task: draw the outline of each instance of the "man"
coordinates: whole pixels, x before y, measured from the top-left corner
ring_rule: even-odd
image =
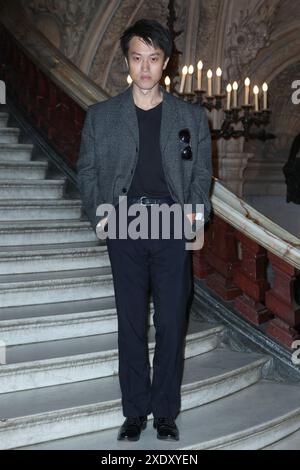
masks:
[[[151,205],[191,204],[192,210],[188,217],[191,222],[195,219],[195,204],[204,204],[206,221],[210,211],[209,191],[211,180],[211,158],[210,135],[206,116],[202,107],[189,104],[168,94],[160,87],[159,82],[171,54],[172,42],[169,31],[156,21],[140,20],[125,31],[121,38],[121,45],[133,84],[126,91],[104,102],[91,106],[88,110],[82,136],[80,156],[77,166],[79,186],[85,208],[94,228],[105,227],[108,217],[96,217],[97,206],[104,203],[112,203],[118,212],[119,196],[127,196],[128,206],[139,202],[151,210]],[[147,426],[147,415],[153,413],[157,438],[179,440],[179,432],[175,421],[180,409],[180,391],[183,362],[183,338],[185,330],[186,312],[191,286],[191,254],[185,247],[185,239],[164,239],[160,235],[159,239],[107,238],[107,245],[113,273],[118,322],[119,370],[123,412],[126,419],[119,430],[118,439],[138,440],[142,430]],[[147,336],[148,292],[151,288],[153,294],[156,341],[151,384]]]

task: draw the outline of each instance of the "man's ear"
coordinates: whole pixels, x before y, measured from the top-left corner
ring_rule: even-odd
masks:
[[[125,56],[125,60],[127,68],[129,69],[128,61],[126,57]]]
[[[169,61],[169,58],[167,58],[164,63],[163,70],[165,70]]]

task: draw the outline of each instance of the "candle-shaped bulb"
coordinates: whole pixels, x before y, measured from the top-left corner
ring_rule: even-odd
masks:
[[[184,91],[185,82],[187,73],[188,73],[188,69],[187,65],[184,65],[182,69],[181,81],[180,85],[180,89],[179,91],[181,95]]]
[[[231,100],[231,94],[232,88],[231,84],[228,84],[226,88],[227,94],[227,110],[230,110]]]
[[[212,76],[213,74],[211,69],[210,68],[207,72],[208,86],[208,96],[212,96]]]
[[[236,108],[237,108],[237,95],[238,85],[237,81],[234,81],[232,86],[233,92],[233,107]]]
[[[197,89],[200,90],[201,90],[202,86],[202,75],[203,63],[200,59],[197,64]]]
[[[259,111],[258,99],[259,89],[259,88],[256,84],[253,88],[253,90],[255,101],[255,111]]]
[[[187,75],[188,72],[188,68],[186,64],[185,66],[183,66],[182,70],[182,74],[185,75]]]
[[[263,109],[267,109],[267,95],[268,87],[267,83],[264,82],[262,86],[263,94]]]
[[[216,94],[219,95],[221,94],[221,81],[222,71],[220,67],[218,67],[216,71],[217,81],[217,87]]]
[[[127,76],[127,81],[128,85],[131,85],[132,83],[132,79],[130,75]]]
[[[190,65],[188,69],[187,87],[187,93],[192,93],[192,76],[194,72],[194,68],[193,65]]]
[[[249,105],[249,99],[250,83],[250,79],[247,77],[244,82],[245,88],[245,105]]]
[[[165,81],[166,91],[169,92],[170,92],[170,87],[171,81],[169,76],[167,76],[165,77]]]

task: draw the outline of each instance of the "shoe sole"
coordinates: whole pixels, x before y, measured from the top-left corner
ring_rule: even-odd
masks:
[[[157,433],[157,439],[167,441],[179,441],[179,437],[173,437],[169,436],[163,437],[165,436],[159,436]]]

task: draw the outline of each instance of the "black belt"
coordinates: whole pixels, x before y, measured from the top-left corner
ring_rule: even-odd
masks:
[[[176,203],[175,202],[172,197],[167,197],[161,198],[157,197],[153,197],[141,196],[143,197],[139,197],[133,198],[129,197],[127,198],[127,202],[129,205],[137,203],[137,204],[141,204],[146,206],[150,206],[156,204],[161,204],[165,203],[170,204]]]

